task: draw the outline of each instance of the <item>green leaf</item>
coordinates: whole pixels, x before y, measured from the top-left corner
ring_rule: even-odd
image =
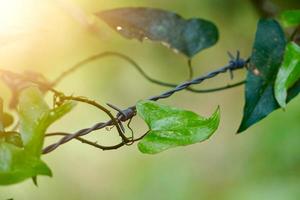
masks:
[[[246,101],[244,109],[244,114],[242,122],[238,131],[238,133],[242,132],[251,126],[264,118],[273,111],[278,108],[278,104],[275,98],[274,91],[274,84],[278,70],[281,64],[286,44],[284,33],[277,21],[273,20],[260,20],[259,22],[250,63],[250,67],[247,78],[245,97]]]
[[[287,102],[289,102],[294,98],[300,93],[300,80],[298,80],[291,88],[290,87],[288,91]]]
[[[134,8],[121,8],[100,12],[96,14],[99,17],[115,30],[125,37],[131,39],[135,38],[141,41],[145,39],[149,39],[153,41],[160,42],[173,49],[177,52],[180,52],[190,58],[202,50],[212,46],[218,41],[218,28],[212,23],[203,19],[194,18],[186,20],[177,14],[175,13],[159,9],[142,7]]]
[[[24,90],[21,94],[18,110],[20,119],[20,133],[19,135],[13,132],[11,134],[3,133],[4,137],[0,138],[0,185],[7,185],[17,183],[27,179],[41,175],[52,176],[51,172],[47,165],[40,159],[41,155],[44,138],[44,135],[48,127],[55,121],[67,113],[74,107],[74,103],[68,102],[56,108],[51,110],[44,101],[41,92],[35,86]],[[20,140],[22,141],[22,145],[19,144]]]
[[[286,106],[287,94],[287,90],[297,82],[300,78],[300,48],[298,45],[293,42],[292,42],[287,45],[283,62],[278,73],[275,83],[275,95],[276,99],[281,107],[285,108]]]
[[[27,149],[37,155],[39,155],[43,145],[44,134],[49,126],[61,117],[70,111],[74,106],[74,102],[68,102],[52,110],[50,110],[48,106],[43,99],[43,96],[40,91],[36,88],[29,88],[22,93],[20,97],[19,108],[20,126],[20,130],[22,138]]]
[[[51,172],[47,165],[42,161],[41,161],[39,157],[33,155],[23,149],[11,144],[4,142],[0,142],[0,185],[8,185],[17,183],[29,178],[39,175],[52,176]]]
[[[219,107],[216,111],[210,118],[206,119],[202,117],[195,113],[160,104],[156,102],[152,101],[140,101],[137,105],[137,112],[139,116],[143,118],[148,125],[150,129],[147,135],[139,142],[138,147],[142,153],[153,154],[159,153],[168,149],[173,148],[179,146],[184,146],[193,144],[201,142],[208,139],[218,128],[220,119]]]
[[[300,25],[300,10],[290,10],[288,11],[284,11],[281,15],[280,17],[282,22],[285,27],[297,26]]]

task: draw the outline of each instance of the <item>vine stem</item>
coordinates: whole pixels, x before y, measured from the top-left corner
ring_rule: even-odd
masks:
[[[293,41],[295,40],[297,35],[300,31],[300,26],[299,26],[296,28],[295,29],[292,33],[290,37],[290,40]]]
[[[187,80],[192,80],[194,76],[194,72],[192,63],[192,59],[188,59],[188,63],[189,75],[189,79]]]
[[[119,135],[125,143],[129,142],[128,138],[125,136],[123,131],[117,119],[115,119],[111,112],[103,106],[96,102],[91,100],[79,97],[67,96],[62,96],[63,100],[71,100],[88,104],[93,106],[101,110],[109,116],[111,120],[113,125],[117,128]]]
[[[170,83],[158,80],[150,76],[144,71],[140,65],[128,56],[125,55],[121,53],[108,51],[106,52],[105,52],[93,55],[79,62],[75,65],[65,71],[52,82],[51,85],[52,88],[59,84],[64,78],[70,75],[79,69],[94,61],[104,58],[109,57],[117,57],[126,61],[127,62],[137,70],[140,75],[150,82],[164,87],[174,88],[179,84]],[[234,84],[221,87],[217,88],[205,89],[195,89],[189,87],[185,89],[187,90],[194,93],[207,93],[220,91],[233,88],[241,85],[245,82],[242,81]],[[194,76],[192,62],[190,58],[188,61],[189,75],[189,79],[187,80],[192,80],[193,76]]]
[[[158,100],[167,98],[180,91],[184,90],[192,85],[196,85],[201,83],[206,80],[213,78],[218,75],[223,73],[230,72],[240,69],[242,69],[246,67],[250,60],[250,59],[245,60],[240,58],[239,51],[236,58],[236,59],[230,61],[229,64],[216,70],[206,74],[206,75],[198,77],[192,80],[183,83],[170,90],[167,91],[159,95],[148,98],[148,100],[156,101]],[[53,151],[62,145],[72,140],[88,134],[94,131],[102,129],[109,126],[113,125],[113,119],[106,122],[102,122],[98,123],[91,127],[80,130],[72,134],[67,134],[57,142],[48,146],[43,150],[43,154],[49,153]],[[136,114],[136,109],[135,105],[130,107],[118,113],[115,120],[124,122],[129,120],[133,118]],[[125,145],[127,143],[123,142],[115,146],[111,146],[110,150],[119,148]]]
[[[239,69],[241,69],[245,67],[247,63],[247,61],[242,60],[238,58],[236,61],[232,62],[228,65],[217,70],[211,72],[203,76],[201,76],[190,81],[185,82],[170,90],[159,95],[149,98],[148,100],[156,101],[158,100],[167,98],[173,95],[173,94],[186,89],[187,88],[192,85],[196,85],[201,83],[205,80],[210,79],[222,73],[228,72],[229,71],[233,71]]]
[[[73,73],[80,68],[91,62],[107,57],[117,57],[122,59],[126,61],[130,64],[147,80],[155,84],[156,84],[167,87],[174,87],[174,84],[171,84],[160,81],[153,78],[148,75],[134,60],[127,56],[121,53],[108,51],[106,52],[105,52],[93,55],[83,60],[64,72],[52,82],[51,86],[54,87],[58,84],[67,76],[68,76]]]
[[[106,146],[100,145],[95,142],[92,142],[83,138],[79,137],[76,137],[78,138],[74,138],[77,140],[83,143],[83,144],[87,144],[91,146],[95,147],[99,149],[105,150],[109,150],[118,148],[120,145],[120,147],[123,146],[124,142],[122,142],[116,145],[112,146]],[[61,133],[57,132],[59,133],[49,133],[45,135],[46,137],[61,136],[68,136],[71,134],[67,133]]]

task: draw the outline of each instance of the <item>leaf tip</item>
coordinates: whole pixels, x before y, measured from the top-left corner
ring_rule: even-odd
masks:
[[[221,109],[219,105],[213,114],[210,119],[213,119],[216,123],[217,126],[219,126],[220,121]]]
[[[246,129],[250,126],[247,126],[244,119],[243,120],[240,125],[236,133],[238,135],[242,133],[246,130],[248,130]]]

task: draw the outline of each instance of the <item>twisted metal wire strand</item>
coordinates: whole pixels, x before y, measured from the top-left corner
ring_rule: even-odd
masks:
[[[103,58],[110,57],[117,57],[127,62],[133,67],[137,70],[137,72],[147,80],[152,83],[165,87],[173,88],[177,86],[179,84],[170,83],[158,80],[154,78],[153,78],[145,72],[139,64],[131,58],[121,53],[108,51],[106,52],[105,52],[93,55],[83,60],[75,65],[69,69],[65,71],[52,82],[51,85],[52,88],[59,84],[63,79],[89,63]],[[237,83],[221,87],[208,89],[197,89],[188,87],[186,90],[195,93],[207,93],[220,91],[236,87],[244,84],[245,82],[246,81],[242,81]],[[190,58],[188,61],[189,76],[189,80],[192,80],[193,74],[193,69],[192,64]],[[230,57],[232,58],[232,56],[230,53]]]
[[[189,81],[187,81],[179,85],[174,88],[159,95],[148,98],[148,100],[156,101],[158,100],[167,98],[178,92],[186,89],[192,85],[197,85],[208,79],[210,79],[220,74],[228,72],[232,72],[236,70],[242,69],[246,67],[250,60],[250,59],[245,60],[240,58],[240,55],[238,51],[237,57],[231,60],[230,60],[229,64],[216,70],[209,73],[203,76],[201,76]],[[113,125],[113,121],[111,120],[105,122],[101,122],[96,124],[91,127],[80,130],[72,134],[67,134],[57,142],[48,146],[42,150],[44,155],[53,151],[62,145],[74,139],[78,139],[80,137],[88,134],[94,131],[102,129]],[[120,121],[125,122],[133,118],[136,114],[136,109],[135,105],[134,105],[120,112],[116,116],[116,120]],[[127,144],[123,141],[115,146],[105,147],[100,149],[104,150],[108,150],[117,149]],[[142,138],[142,137],[135,140],[136,141]]]

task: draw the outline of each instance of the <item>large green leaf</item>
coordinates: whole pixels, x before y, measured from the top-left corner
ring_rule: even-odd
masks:
[[[0,185],[7,185],[17,183],[29,178],[35,177],[38,175],[52,176],[51,172],[47,165],[40,159],[41,155],[45,132],[50,125],[73,108],[74,104],[70,102],[68,102],[55,109],[51,110],[43,100],[43,96],[37,88],[33,87],[25,89],[21,94],[18,111],[19,111],[20,123],[20,134],[14,132],[4,133],[0,134]]]
[[[296,44],[292,42],[287,45],[283,62],[278,73],[275,84],[275,95],[276,99],[282,108],[286,107],[287,93],[288,89],[296,83],[300,78],[300,47]]]
[[[5,185],[14,184],[22,181],[28,178],[34,177],[39,175],[52,176],[51,172],[47,165],[38,157],[31,154],[23,148],[18,147],[12,144],[4,142],[0,142],[0,185]]]
[[[281,20],[284,26],[287,27],[296,26],[300,25],[300,10],[290,10],[288,11],[284,11],[281,15]]]
[[[273,20],[260,20],[259,22],[250,63],[250,67],[247,78],[245,97],[246,101],[244,109],[244,116],[238,132],[238,134],[264,118],[273,111],[278,108],[278,104],[275,98],[274,91],[274,84],[276,77],[278,71],[282,61],[286,43],[283,30],[277,22]]]
[[[137,111],[139,115],[143,118],[148,125],[150,129],[147,135],[140,141],[138,145],[139,149],[142,153],[153,154],[159,153],[170,148],[189,145],[201,142],[208,139],[217,129],[219,124],[220,118],[219,107],[216,111],[210,118],[206,119],[193,112],[183,110],[160,104],[156,102],[152,101],[140,101],[137,105]]]
[[[141,41],[147,38],[151,40],[160,42],[164,44],[178,52],[178,51],[189,57],[192,57],[200,51],[213,45],[218,41],[218,30],[214,24],[206,20],[196,18],[185,20],[182,17],[175,13],[159,9],[138,7],[139,8],[132,8],[120,8],[97,13],[96,15],[102,19],[115,30],[125,37],[131,39],[135,38]]]

